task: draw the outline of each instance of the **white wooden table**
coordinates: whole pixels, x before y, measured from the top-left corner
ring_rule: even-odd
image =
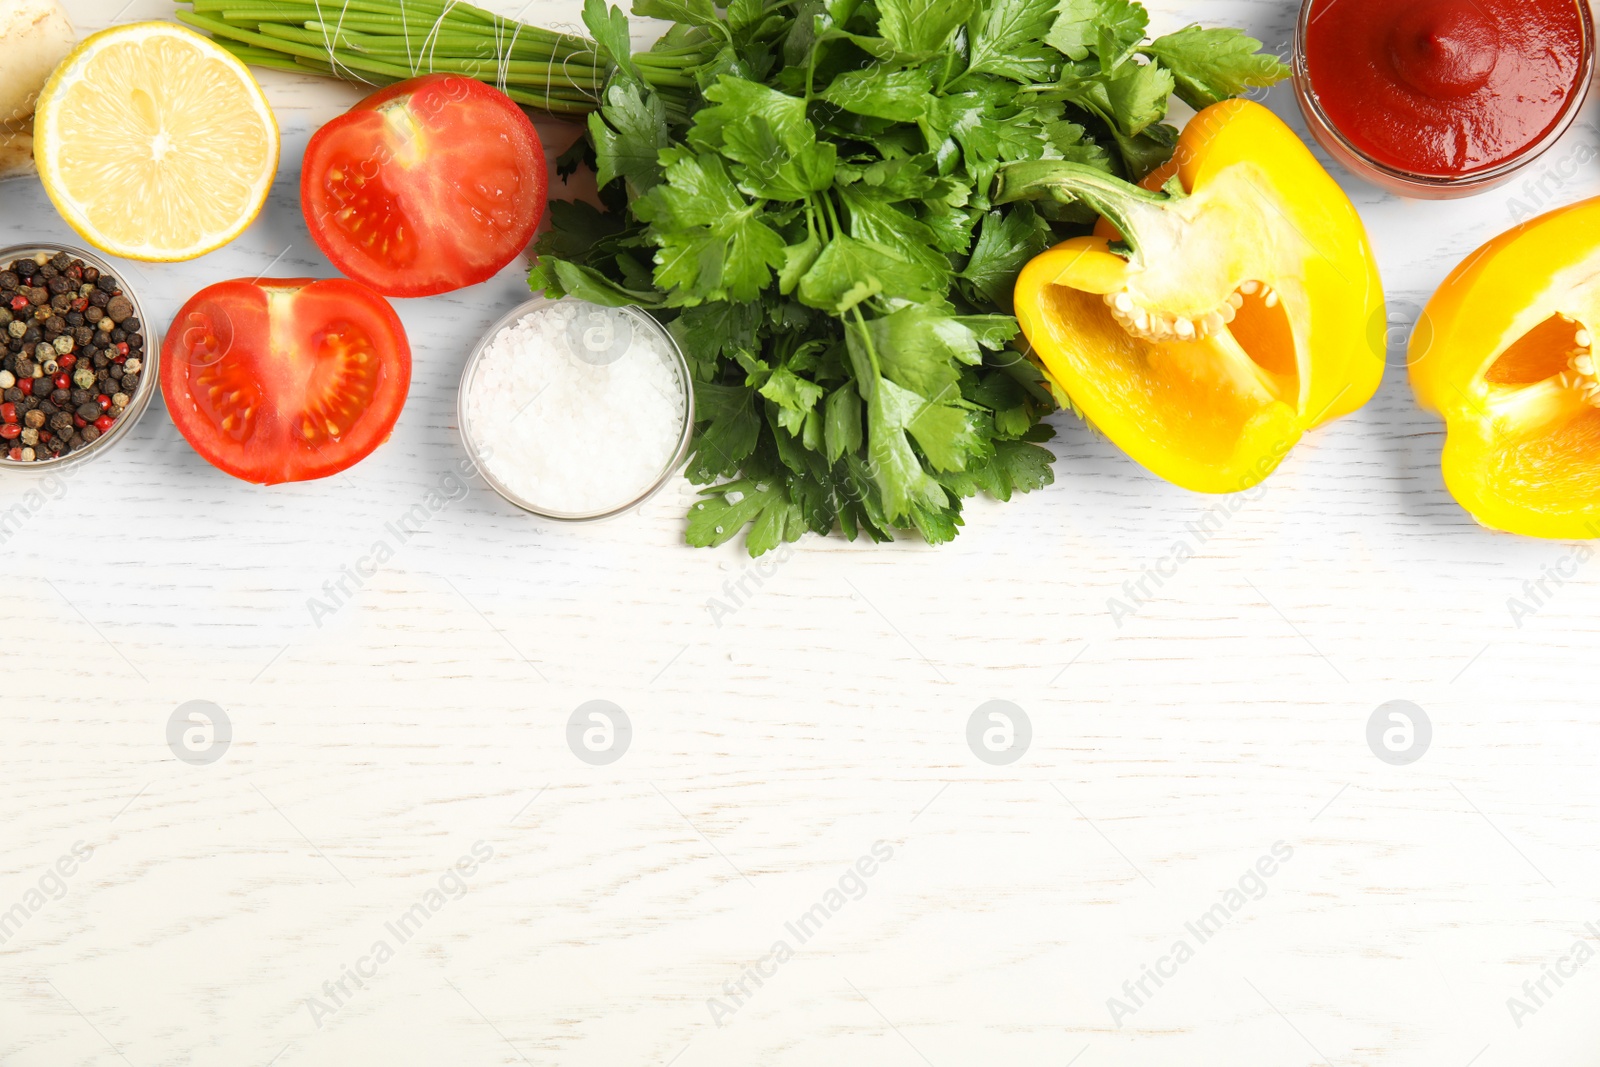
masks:
[[[1484,532],[1453,504],[1437,473],[1443,427],[1416,407],[1398,366],[1368,408],[1305,441],[1263,491],[1223,502],[1161,484],[1063,416],[1054,487],[1004,505],[976,505],[953,546],[871,546],[811,538],[759,573],[734,545],[712,553],[683,546],[684,482],[626,519],[581,529],[540,524],[474,481],[457,490],[456,382],[471,340],[526,293],[520,265],[480,288],[399,307],[417,351],[414,390],[392,442],[344,477],[266,491],[216,473],[188,448],[157,403],[124,446],[39,501],[0,481],[0,513],[21,505],[0,617],[0,922],[0,1065],[339,1065],[880,1065],[1586,1067],[1600,1061],[1600,962],[1536,986],[1578,943],[1600,950],[1600,716],[1595,695],[1600,570],[1586,550]],[[297,208],[298,160],[310,133],[361,95],[348,85],[263,73],[284,129],[284,164],[266,213],[237,244],[186,266],[125,266],[160,321],[206,283],[244,275],[329,275]],[[1403,203],[1346,180],[1369,223],[1400,324],[1463,255],[1513,222],[1521,186],[1450,204]],[[1287,41],[1291,0],[1156,0],[1159,31],[1202,17]],[[1593,111],[1534,173],[1546,205],[1600,192]],[[1423,708],[1433,736],[1420,760],[1395,766],[1368,748],[1368,718],[1395,699]],[[1032,741],[1020,760],[991,766],[967,744],[972,713],[998,699],[1026,713]],[[568,717],[594,699],[625,709],[632,743],[611,763],[583,761],[568,744]],[[209,764],[180,762],[168,744],[169,719],[191,700],[224,708],[232,740]],[[0,185],[0,240],[72,240],[35,181]],[[307,605],[386,538],[395,554],[319,627]],[[437,488],[452,498],[403,540],[387,529]],[[571,0],[534,0],[524,17],[550,25],[577,19]],[[123,0],[75,0],[81,28],[108,25]],[[121,19],[168,16],[168,0],[132,0]],[[1292,92],[1279,87],[1267,102],[1291,115]],[[544,126],[558,150],[572,129]]]

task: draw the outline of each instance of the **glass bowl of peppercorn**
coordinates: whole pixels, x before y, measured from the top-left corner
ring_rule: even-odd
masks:
[[[0,469],[41,473],[81,463],[110,450],[136,424],[155,392],[159,345],[138,298],[109,264],[89,252],[65,246],[16,246],[0,250]]]

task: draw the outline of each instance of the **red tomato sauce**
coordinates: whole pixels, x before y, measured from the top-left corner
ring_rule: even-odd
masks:
[[[1586,68],[1584,24],[1577,0],[1313,0],[1305,37],[1306,70],[1319,103],[1333,125],[1354,147],[1375,161],[1401,171],[1433,177],[1459,177],[1494,168],[1539,144],[1560,122]]]

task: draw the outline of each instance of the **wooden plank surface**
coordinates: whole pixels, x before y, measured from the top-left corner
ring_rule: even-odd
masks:
[[[1005,505],[976,505],[954,545],[871,547],[810,538],[759,571],[736,548],[698,552],[680,544],[690,487],[680,482],[635,515],[592,528],[542,526],[454,471],[456,384],[470,343],[527,291],[518,266],[480,288],[399,306],[417,353],[414,392],[391,444],[333,482],[263,491],[213,472],[181,441],[158,402],[123,447],[38,499],[0,482],[0,513],[19,506],[0,644],[0,915],[24,911],[0,949],[0,1065],[231,1065],[906,1065],[1585,1067],[1600,1058],[1600,962],[1544,979],[1579,944],[1600,950],[1600,733],[1588,676],[1600,644],[1600,566],[1588,550],[1485,533],[1452,503],[1437,474],[1442,427],[1417,407],[1397,366],[1367,409],[1309,438],[1262,491],[1227,502],[1191,496],[1148,477],[1069,417],[1060,417],[1055,486]],[[1460,257],[1511,223],[1519,202],[1571,200],[1600,191],[1594,110],[1532,175],[1549,179],[1446,205],[1402,202],[1343,178],[1369,222],[1400,328]],[[298,159],[311,132],[360,97],[354,87],[263,72],[284,129],[284,164],[266,213],[238,243],[190,265],[126,267],[159,322],[204,284],[238,276],[331,274],[297,208]],[[1157,30],[1204,18],[1286,42],[1295,6],[1285,0],[1155,0]],[[190,700],[224,708],[232,744],[211,764],[181,763],[167,745],[168,720]],[[1409,766],[1379,760],[1366,738],[1376,708],[1409,700],[1432,722],[1431,747]],[[593,699],[625,709],[632,743],[613,763],[587,763],[568,746],[568,718]],[[1024,711],[1032,742],[1017,762],[991,766],[968,747],[969,719],[990,700]],[[0,185],[0,242],[71,240],[35,182]],[[325,619],[307,606],[385,539],[395,555]],[[165,0],[74,0],[80,27],[171,13]],[[403,540],[386,529],[437,488],[451,498]],[[522,17],[549,25],[576,22],[575,2],[533,0]],[[1266,99],[1299,126],[1290,89]],[[562,148],[573,128],[550,122],[546,139]]]

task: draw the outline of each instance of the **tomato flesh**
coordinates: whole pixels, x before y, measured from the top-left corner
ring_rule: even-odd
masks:
[[[182,436],[210,463],[233,476],[263,485],[309,480],[335,475],[362,460],[390,436],[409,390],[412,357],[403,326],[387,300],[363,286],[343,279],[323,280],[297,279],[224,282],[201,291],[182,308],[164,342],[161,375],[166,404]]]
[[[326,227],[315,235],[337,265],[349,261],[348,270],[373,275],[379,267],[397,277],[403,274],[415,275],[420,249],[420,235],[397,190],[390,186],[383,169],[370,179],[362,176],[363,163],[352,159],[347,150],[322,178],[325,192],[336,209],[322,221]],[[346,143],[368,134],[372,122],[364,122],[344,134]],[[352,148],[348,143],[335,144],[335,150]]]
[[[439,73],[410,80],[380,91],[320,129],[309,143],[302,166],[302,206],[310,231],[322,250],[343,274],[389,296],[416,297],[448,292],[487,280],[514,260],[529,244],[545,210],[548,176],[542,145],[530,120],[505,94],[472,79]]]

